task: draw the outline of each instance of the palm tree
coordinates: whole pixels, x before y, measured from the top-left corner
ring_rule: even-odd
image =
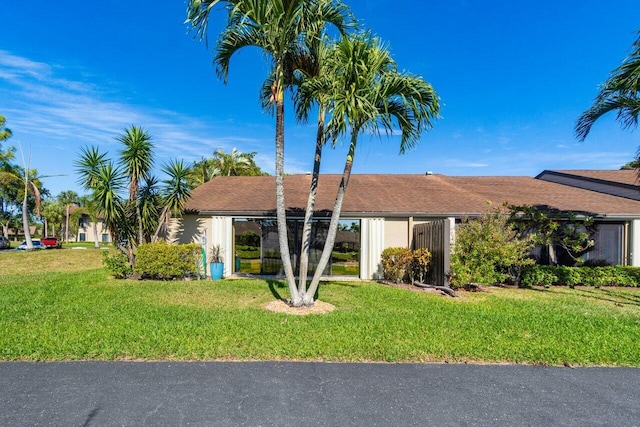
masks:
[[[81,148],[80,158],[73,163],[79,176],[79,182],[85,190],[91,191],[90,198],[96,209],[97,214],[102,217],[111,235],[111,241],[133,261],[133,254],[131,248],[123,245],[123,240],[129,240],[128,227],[123,225],[126,221],[125,204],[119,194],[125,187],[126,175],[110,161],[106,159],[106,154],[99,151],[97,147]]]
[[[191,189],[195,188],[211,180],[216,176],[220,176],[220,169],[214,164],[214,159],[202,157],[201,160],[194,162],[189,169],[188,182]]]
[[[596,121],[608,112],[617,111],[617,120],[624,129],[637,126],[640,112],[640,99],[638,95],[640,88],[640,34],[633,44],[631,53],[620,66],[613,70],[611,74],[602,86],[591,107],[581,114],[575,125],[575,130],[578,140],[584,141]]]
[[[439,116],[439,99],[432,86],[419,77],[399,72],[386,47],[368,33],[362,33],[352,37],[343,37],[335,46],[327,61],[327,72],[303,84],[303,92],[318,99],[319,105],[326,105],[330,117],[326,125],[326,132],[334,144],[341,135],[350,133],[350,142],[342,177],[336,196],[326,242],[316,271],[304,297],[304,304],[308,306],[312,304],[322,274],[331,256],[339,222],[343,199],[347,189],[360,132],[368,131],[378,135],[382,129],[388,136],[396,125],[401,131],[400,154],[418,144],[421,133],[433,127],[433,121]]]
[[[249,154],[241,152],[234,147],[230,153],[225,153],[221,148],[214,153],[214,162],[216,162],[220,171],[220,175],[235,176],[243,175],[244,171],[251,167],[251,158]]]
[[[337,0],[189,0],[187,10],[187,21],[201,38],[205,37],[209,16],[213,8],[219,4],[227,6],[228,12],[227,26],[220,35],[214,60],[218,76],[226,82],[231,57],[239,50],[245,47],[258,47],[270,56],[273,66],[272,104],[275,105],[276,117],[275,142],[276,172],[276,211],[281,258],[293,305],[301,305],[302,300],[297,291],[289,254],[284,193],[284,93],[287,82],[292,81],[291,74],[295,70],[292,55],[302,42],[302,38],[310,34],[320,34],[318,28],[326,23],[330,23],[343,32],[350,24],[348,9],[344,4]]]
[[[161,233],[165,233],[168,224],[172,216],[176,216],[181,214],[190,196],[190,188],[188,184],[188,178],[190,171],[183,161],[175,161],[175,160],[163,165],[162,170],[169,177],[164,182],[165,186],[161,194],[163,208],[158,221],[158,226],[151,241],[157,241]]]
[[[149,178],[153,162],[153,145],[150,137],[146,130],[136,126],[131,126],[125,130],[124,134],[115,138],[125,146],[120,152],[120,164],[129,178],[129,202],[135,204],[135,211],[138,227],[138,244],[144,243],[144,230],[139,197],[140,182],[145,179]]]
[[[79,197],[76,192],[71,190],[67,190],[60,193],[57,198],[58,202],[65,206],[65,228],[64,241],[67,242],[69,241],[69,228],[70,210],[71,206],[79,202]]]
[[[14,185],[20,185],[22,194],[22,220],[27,250],[34,250],[29,227],[29,196],[31,195],[35,203],[36,215],[40,217],[41,199],[41,184],[37,176],[37,171],[28,169],[28,167],[18,168],[14,171],[0,171],[0,184],[9,186]]]
[[[5,127],[6,119],[4,116],[0,115],[0,141],[4,141],[9,139],[12,135],[12,131],[9,129]]]

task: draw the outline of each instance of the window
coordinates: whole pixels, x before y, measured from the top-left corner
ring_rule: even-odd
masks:
[[[109,242],[109,235],[105,233],[104,232],[101,236],[101,240],[104,244],[105,243]]]
[[[256,219],[240,218],[234,220],[234,230],[236,258],[234,265],[234,272],[269,275],[279,275],[283,273],[278,240],[277,221],[272,218]],[[324,274],[336,276],[360,276],[360,220],[345,219],[340,221],[333,252]],[[321,219],[313,221],[312,225],[309,255],[309,274],[313,274],[319,262],[329,228],[329,219]],[[299,273],[303,219],[292,219],[287,221],[290,253],[295,275]]]
[[[85,242],[86,240],[86,233],[79,233],[79,241],[81,242]]]

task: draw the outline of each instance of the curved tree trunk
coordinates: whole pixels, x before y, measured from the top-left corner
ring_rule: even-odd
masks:
[[[319,285],[320,278],[330,259],[333,249],[338,228],[343,201],[346,191],[351,173],[357,140],[358,130],[352,129],[351,141],[341,181],[337,192],[328,232],[323,251],[313,278],[304,297],[304,305],[309,306],[313,305],[315,294]]]
[[[282,89],[277,87],[276,110],[276,163],[275,167],[276,171],[276,213],[278,230],[279,246],[281,254],[281,259],[287,283],[289,287],[291,298],[291,304],[299,307],[302,303],[302,299],[297,290],[290,257],[287,230],[284,190],[284,113],[283,94]]]
[[[151,242],[153,243],[157,242],[161,233],[166,232],[168,224],[171,218],[171,214],[168,208],[168,206],[164,206],[162,211],[159,217],[158,225],[153,236],[152,235]]]
[[[322,107],[319,113],[314,163],[308,198],[303,226],[302,237],[302,244],[300,260],[298,292],[303,296],[306,292],[306,285],[309,260],[311,236],[312,224],[312,220],[314,212],[322,153],[324,142],[324,128],[325,112]]]
[[[25,175],[25,183],[26,181],[25,189],[25,193],[23,198],[22,209],[22,218],[24,231],[24,235],[26,243],[26,250],[34,250],[33,244],[30,233],[29,226],[27,206],[28,193],[27,191],[28,181]]]

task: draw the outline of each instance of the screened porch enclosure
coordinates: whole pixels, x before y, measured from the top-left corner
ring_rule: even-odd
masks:
[[[261,275],[284,275],[283,271],[278,240],[277,221],[273,218],[238,218],[233,220],[234,249],[236,256],[234,268],[234,272]],[[360,276],[360,220],[345,219],[340,221],[332,255],[323,275],[328,276]],[[309,254],[309,274],[314,274],[318,264],[327,236],[330,220],[318,219],[313,221],[312,226]],[[289,249],[295,275],[299,273],[303,219],[287,219]]]

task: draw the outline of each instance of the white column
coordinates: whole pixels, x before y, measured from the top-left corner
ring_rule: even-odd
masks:
[[[630,260],[629,265],[634,266],[640,266],[640,220],[632,220],[630,230]]]
[[[381,254],[384,249],[384,218],[368,218],[361,220],[361,255],[360,278],[364,280],[378,279],[382,277],[382,272],[380,263],[381,259]]]
[[[211,233],[209,237],[209,248],[220,244],[224,265],[224,276],[230,275],[232,271],[232,267],[234,260],[234,255],[232,251],[233,247],[232,242],[233,237],[232,234],[232,217],[214,216],[212,219]]]

